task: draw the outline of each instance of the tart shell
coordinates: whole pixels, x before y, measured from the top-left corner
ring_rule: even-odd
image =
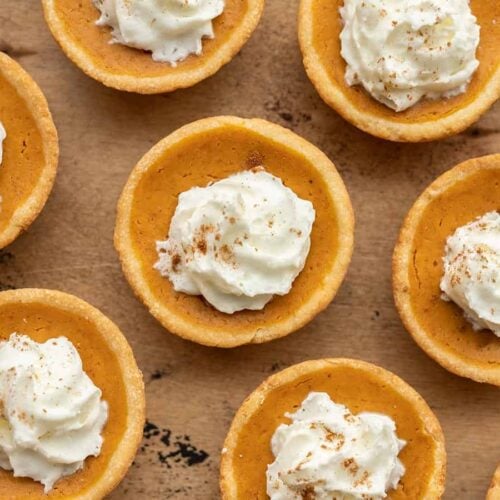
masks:
[[[2,474],[12,474],[3,470],[0,474],[0,490],[2,498],[6,498],[4,487],[9,492],[8,498],[23,500],[50,498],[67,498],[91,500],[101,499],[113,490],[124,477],[132,462],[141,439],[145,417],[145,396],[142,375],[137,366],[130,346],[116,325],[95,308],[77,297],[58,291],[38,289],[21,289],[0,292],[0,334],[3,339],[7,339],[11,332],[12,325],[20,325],[16,331],[32,336],[39,342],[55,336],[44,332],[52,329],[52,321],[59,325],[58,335],[66,335],[71,339],[71,321],[77,321],[91,328],[96,350],[102,343],[109,355],[104,356],[111,367],[116,364],[118,372],[109,373],[109,380],[125,391],[126,408],[120,418],[124,418],[123,433],[116,446],[111,452],[102,470],[97,465],[103,452],[96,458],[87,458],[83,470],[89,466],[87,461],[92,460],[95,471],[99,471],[96,479],[91,484],[85,483],[79,472],[55,482],[54,489],[47,495],[43,493],[43,486],[27,478],[14,478],[14,483],[3,487]],[[91,378],[95,375],[93,363],[97,363],[97,370],[103,370],[98,355],[87,346],[86,354],[82,357],[85,369]],[[112,414],[114,410],[110,402],[110,418],[104,429],[104,449],[107,429],[112,423]],[[75,337],[73,341],[77,350],[81,349],[79,341],[80,337]],[[43,317],[39,310],[47,311],[47,316]],[[84,326],[78,335],[86,335]],[[20,492],[15,491],[16,486]]]
[[[489,489],[487,493],[486,500],[499,500],[500,498],[500,465],[499,465],[496,470]]]
[[[267,460],[272,460],[269,450],[262,450],[261,436],[256,435],[254,441],[248,436],[244,435],[247,426],[258,427],[257,432],[265,433],[264,442],[269,442],[268,437],[283,420],[281,407],[277,409],[283,399],[290,398],[285,404],[287,411],[294,411],[309,391],[317,390],[317,373],[322,374],[323,391],[328,392],[331,385],[332,398],[335,402],[346,404],[353,412],[350,402],[344,400],[345,387],[350,385],[351,381],[344,378],[353,374],[351,390],[354,394],[359,386],[359,379],[364,380],[363,384],[370,388],[370,394],[366,396],[353,395],[357,407],[355,413],[359,411],[377,411],[390,415],[397,410],[399,405],[409,405],[418,420],[418,430],[412,429],[416,434],[432,443],[432,450],[425,449],[429,455],[425,460],[432,463],[426,484],[422,486],[418,498],[440,499],[444,491],[446,470],[446,454],[443,434],[438,420],[421,396],[404,381],[387,370],[366,362],[352,359],[336,358],[304,362],[290,367],[268,378],[246,399],[237,412],[232,423],[224,444],[221,463],[220,486],[223,500],[241,500],[249,498],[249,491],[240,492],[241,486],[238,479],[245,471],[238,462],[247,460],[245,451],[255,443],[259,443],[254,451],[260,463],[259,473],[265,474],[265,467]],[[392,391],[387,408],[381,409],[371,407],[377,399],[376,390]],[[389,499],[410,498],[403,487],[388,492]],[[277,412],[276,421],[272,423],[267,421],[257,424],[260,415],[266,415],[266,411]],[[406,474],[410,474],[415,463],[408,463]],[[259,491],[250,492],[256,497],[263,498],[263,492]],[[341,383],[343,390],[335,388],[339,378],[343,378]],[[395,417],[399,435],[401,422]],[[252,484],[259,479],[252,476]],[[340,400],[336,400],[338,389]],[[240,441],[243,447],[239,449]]]
[[[288,334],[302,327],[330,303],[342,282],[352,255],[354,223],[351,203],[343,182],[331,161],[316,147],[287,129],[260,119],[245,119],[233,117],[215,117],[194,122],[179,129],[158,143],[140,161],[131,173],[119,201],[115,237],[115,243],[126,277],[137,295],[166,329],[184,338],[209,346],[232,347],[249,343],[262,343]],[[264,162],[264,167],[271,173],[280,176],[280,168],[289,161],[295,161],[299,165],[307,165],[311,177],[309,184],[299,167],[290,167],[288,171],[295,180],[295,185],[290,185],[286,177],[282,177],[284,183],[293,189],[303,189],[305,197],[309,197],[308,189],[315,189],[321,198],[318,202],[324,226],[322,239],[314,230],[322,224],[317,220],[313,228],[311,250],[305,266],[288,295],[274,298],[262,311],[241,311],[231,315],[221,313],[203,302],[201,298],[174,292],[168,278],[161,278],[156,270],[151,272],[157,256],[153,251],[156,240],[165,238],[179,193],[197,185],[204,185],[250,167],[252,158],[243,157],[246,148],[255,156],[252,148],[276,152],[273,166]],[[288,302],[302,275],[307,276],[316,241],[332,240],[331,246],[324,244],[326,254],[315,257],[315,269],[322,269],[318,282],[310,283],[313,292],[301,298],[299,288],[295,291],[293,307]],[[207,161],[200,166],[199,180],[191,181],[193,172],[188,170],[193,160],[189,159],[204,154]],[[155,197],[157,201],[147,214],[140,213],[140,207]],[[227,142],[228,155],[237,158],[233,161],[224,156],[218,145]],[[145,248],[139,248],[145,240],[145,233],[150,240]],[[162,189],[171,190],[159,196],[154,193]],[[153,234],[145,226],[156,225]],[[169,214],[164,214],[161,204],[168,208]],[[190,140],[199,141],[194,145],[188,145]],[[214,170],[218,165],[224,165],[222,170]],[[166,188],[157,187],[161,181]],[[174,162],[173,158],[182,158]]]
[[[499,209],[498,202],[500,194],[500,155],[492,155],[469,160],[456,166],[439,177],[421,194],[409,212],[403,224],[393,255],[393,290],[396,306],[404,325],[417,343],[428,355],[452,373],[472,379],[479,382],[486,382],[500,386],[500,363],[498,355],[500,347],[500,340],[491,332],[474,332],[458,306],[451,302],[445,302],[440,297],[439,283],[433,283],[435,299],[434,305],[428,305],[427,314],[414,307],[413,300],[418,295],[422,295],[421,291],[417,294],[411,276],[413,267],[418,277],[418,249],[415,242],[415,235],[426,219],[427,210],[431,210],[434,203],[438,203],[460,186],[482,173],[489,176],[486,181],[489,189],[488,204],[481,213],[469,213],[466,218],[460,213],[460,223],[454,223],[446,237],[451,235],[456,228],[491,210]],[[457,318],[461,322],[456,332],[457,337],[467,335],[478,339],[475,349],[483,355],[484,359],[476,359],[461,352],[440,334],[443,323],[432,330],[427,326],[422,324],[423,315],[429,316],[436,307],[447,308],[448,319]],[[446,238],[439,241],[440,257],[434,261],[434,267],[442,272],[441,258],[444,252]],[[432,241],[441,224],[428,227],[428,240]],[[456,202],[455,210],[460,203],[465,211],[469,209],[469,201],[462,201],[463,197],[455,196]],[[480,186],[468,189],[472,194],[480,192]],[[446,206],[441,211],[442,217],[446,217]]]
[[[26,230],[39,214],[45,205],[53,186],[57,169],[59,152],[57,132],[46,100],[41,90],[32,78],[19,64],[4,53],[0,52],[0,74],[5,83],[15,91],[20,99],[24,102],[39,135],[41,144],[43,150],[40,169],[40,173],[33,187],[22,202],[16,206],[6,225],[0,231],[0,249],[12,243],[22,232]],[[11,139],[8,128],[6,128],[7,138],[3,148]],[[13,183],[7,179],[6,184],[7,189]],[[5,163],[7,154],[4,148],[4,161]],[[0,174],[2,167],[5,172],[5,165],[0,165]],[[20,143],[22,138],[16,138]],[[27,168],[24,164],[21,168]]]
[[[339,35],[342,28],[339,9],[343,4],[343,0],[301,0],[299,12],[299,22],[298,33],[305,68],[309,78],[324,101],[345,119],[360,129],[370,134],[387,140],[403,142],[418,142],[436,140],[459,133],[475,122],[500,96],[500,61],[497,55],[498,38],[500,34],[500,26],[495,21],[500,15],[500,3],[483,0],[471,0],[472,11],[476,16],[481,27],[481,39],[477,54],[480,66],[469,85],[466,93],[451,99],[443,99],[438,101],[426,100],[420,102],[408,110],[398,113],[385,106],[374,99],[360,86],[349,87],[344,79],[346,63],[341,56]]]
[[[264,0],[227,0],[225,10],[214,22],[215,38],[203,40],[203,52],[200,56],[192,55],[174,67],[167,63],[154,62],[149,52],[111,43],[110,28],[94,26],[100,15],[90,0],[78,3],[73,0],[42,0],[45,19],[52,34],[67,56],[83,71],[89,76],[109,87],[121,90],[145,94],[158,94],[192,86],[217,72],[221,67],[229,62],[243,46],[256,28],[264,7]]]

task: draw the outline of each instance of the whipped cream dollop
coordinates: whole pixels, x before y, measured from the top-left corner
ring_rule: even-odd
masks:
[[[12,334],[8,341],[0,342],[0,396],[1,406],[0,429],[0,468],[13,471],[15,477],[28,477],[43,484],[47,494],[56,481],[81,469],[87,457],[99,455],[103,441],[101,432],[108,418],[108,404],[101,400],[101,391],[93,383],[83,370],[80,356],[71,342],[65,337],[54,338],[40,344],[23,335]]]
[[[238,173],[202,188],[195,187],[179,195],[178,204],[172,219],[167,240],[157,242],[158,261],[155,266],[163,276],[168,277],[176,291],[194,295],[201,295],[219,311],[230,314],[243,309],[261,310],[276,295],[286,295],[290,290],[294,280],[303,268],[310,248],[310,236],[316,213],[311,202],[301,199],[278,178],[259,168]]]
[[[224,0],[93,0],[94,4],[101,14],[96,25],[102,26],[107,25],[112,28],[112,41],[135,48],[151,52],[154,61],[167,62],[174,66],[191,54],[201,55],[202,51],[202,37],[214,38],[212,21],[222,13],[225,5]]]
[[[466,317],[471,323],[475,330],[488,329],[500,337],[500,212],[493,211],[479,217],[470,223],[458,228],[447,240],[443,259],[444,271],[440,284],[444,299],[453,301],[462,308]]]
[[[334,403],[326,393],[311,392],[295,413],[285,415],[292,420],[290,424],[281,424],[274,433],[271,444],[275,460],[267,469],[267,493],[271,500],[302,500],[307,497],[322,500],[362,500],[368,498],[375,500],[385,498],[389,489],[395,489],[406,470],[398,457],[399,453],[406,443],[397,437],[395,423],[389,416],[367,412],[354,415],[343,405]]]
[[[475,54],[479,43],[480,29],[467,0],[368,0],[345,0],[340,12],[344,25],[341,34],[341,54],[347,64],[345,78],[348,85],[360,84],[376,99],[392,109],[399,112],[411,107],[424,97],[435,99],[451,97],[465,92],[472,76],[479,64]]]
[[[5,140],[6,136],[6,132],[4,127],[3,126],[2,122],[0,122],[0,166],[3,160],[3,141]]]

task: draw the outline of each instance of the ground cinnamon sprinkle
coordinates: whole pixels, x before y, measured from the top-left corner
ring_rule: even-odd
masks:
[[[196,244],[198,251],[199,251],[203,254],[206,254],[207,250],[207,245],[206,240],[200,240],[198,241],[197,242],[197,246]]]
[[[211,224],[201,224],[196,232],[202,235],[206,235],[206,234],[214,231],[214,226]]]
[[[176,254],[172,256],[171,263],[172,271],[174,272],[178,272],[178,268],[182,260],[180,255],[178,254]]]
[[[355,417],[351,414],[349,413],[347,413],[343,415],[344,418],[347,422],[352,423],[355,421]]]
[[[345,442],[345,437],[342,433],[337,433],[333,431],[323,424],[324,425],[322,425],[325,431],[326,434],[325,439],[330,442],[337,441],[336,448],[335,446],[336,451],[338,451],[344,446]]]
[[[234,256],[232,249],[226,244],[225,244],[221,246],[219,250],[220,259],[227,263],[231,262]]]
[[[361,485],[369,486],[370,484],[369,478],[370,474],[365,470],[360,478],[354,483],[354,487],[357,487]]]
[[[257,168],[255,167],[260,167],[261,170],[263,170],[262,166],[264,162],[264,156],[260,153],[256,151],[250,153],[246,161],[247,168],[252,171],[255,172],[259,170],[253,170]]]
[[[316,497],[315,491],[313,487],[307,487],[306,489],[301,492],[302,500],[314,500]]]
[[[212,225],[202,224],[197,231],[195,235],[194,242],[194,248],[204,255],[207,253],[208,246],[206,237],[208,233],[211,233],[215,231],[215,227]]]
[[[359,467],[357,463],[354,458],[348,458],[350,459],[345,459],[342,464],[344,468],[346,468],[352,475],[356,475],[359,470]]]

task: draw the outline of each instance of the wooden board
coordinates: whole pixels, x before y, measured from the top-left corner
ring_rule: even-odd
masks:
[[[297,0],[269,0],[259,28],[243,51],[214,77],[193,88],[161,96],[138,96],[111,90],[88,78],[61,53],[43,21],[40,2],[33,0],[1,0],[0,5],[0,47],[24,65],[41,86],[48,99],[60,136],[61,154],[60,169],[55,188],[43,214],[26,234],[0,255],[0,281],[2,287],[43,287],[60,289],[81,296],[110,316],[129,339],[146,380],[149,430],[130,472],[111,499],[218,499],[219,452],[233,414],[247,394],[272,372],[305,359],[340,356],[357,357],[376,363],[402,376],[424,396],[440,418],[446,436],[449,461],[446,499],[482,500],[496,465],[500,460],[500,401],[498,389],[453,376],[429,359],[405,332],[393,306],[390,267],[392,250],[402,218],[423,188],[440,173],[465,159],[499,151],[500,106],[490,111],[473,128],[453,138],[425,145],[394,144],[375,139],[353,128],[322,102],[304,73],[296,35]],[[132,167],[152,145],[179,126],[199,118],[219,114],[265,118],[288,127],[315,143],[336,163],[352,196],[357,220],[355,254],[346,280],[332,306],[302,331],[270,344],[227,350],[209,349],[181,340],[163,330],[135,298],[123,276],[112,243],[116,202]]]

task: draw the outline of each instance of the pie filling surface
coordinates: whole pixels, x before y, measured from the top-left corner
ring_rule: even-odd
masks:
[[[99,17],[99,12],[94,6],[91,0],[54,0],[55,9],[64,26],[66,32],[76,46],[82,47],[95,65],[112,74],[142,77],[154,77],[197,69],[215,54],[219,48],[227,42],[237,28],[241,25],[248,10],[250,0],[226,0],[225,8],[222,14],[213,20],[214,39],[203,39],[203,52],[201,56],[190,55],[183,61],[179,62],[175,68],[166,63],[154,62],[150,52],[143,51],[115,43],[110,45],[111,37],[110,27],[97,27],[95,23]]]
[[[484,330],[475,332],[459,306],[441,299],[440,281],[443,274],[442,258],[444,253],[446,239],[458,228],[491,211],[500,209],[500,169],[479,169],[461,179],[444,193],[432,200],[423,213],[414,234],[409,267],[410,301],[415,317],[428,336],[442,348],[461,358],[489,368],[494,364],[500,364],[500,340],[490,331]]]
[[[346,84],[344,79],[346,64],[340,53],[340,34],[342,27],[339,9],[343,4],[343,0],[315,0],[311,11],[313,31],[312,40],[314,51],[318,54],[321,64],[326,71],[330,80],[347,98],[354,107],[389,120],[402,123],[414,123],[431,121],[453,113],[474,101],[477,96],[486,85],[498,67],[498,41],[500,37],[500,3],[495,0],[470,0],[471,11],[476,17],[481,28],[479,45],[476,56],[480,63],[465,93],[449,99],[440,99],[436,100],[424,99],[405,111],[397,113],[375,100],[359,85],[350,87]]]
[[[121,440],[126,429],[127,411],[127,399],[123,380],[121,376],[121,369],[115,355],[110,349],[94,323],[79,316],[48,305],[34,302],[33,303],[0,304],[0,340],[7,340],[12,332],[24,333],[39,343],[55,337],[65,336],[74,344],[82,359],[84,369],[95,385],[102,390],[102,398],[109,403],[109,418],[102,434],[104,441],[101,453],[97,458],[91,457],[86,459],[82,470],[55,483],[53,490],[47,496],[43,492],[43,486],[29,478],[14,478],[11,472],[0,469],[0,498],[18,498],[23,500],[38,498],[67,498],[72,495],[84,494],[90,490],[95,482],[107,473],[106,468],[114,451]]]
[[[130,218],[130,234],[135,256],[140,262],[142,277],[158,301],[188,321],[202,327],[208,324],[213,328],[224,330],[247,326],[253,328],[275,323],[300,307],[320,285],[334,263],[338,249],[338,221],[335,207],[323,178],[308,160],[286,146],[254,132],[236,126],[226,125],[206,133],[199,133],[184,139],[172,147],[144,173],[135,189]],[[260,311],[242,311],[229,315],[220,312],[208,305],[199,297],[175,292],[169,280],[161,276],[153,266],[158,259],[155,246],[156,240],[165,240],[177,203],[178,195],[194,186],[202,186],[261,163],[268,172],[278,177],[301,198],[312,201],[316,212],[316,220],[311,235],[311,248],[304,269],[294,281],[291,292],[284,296],[277,296]]]
[[[7,228],[16,210],[29,198],[37,184],[45,166],[43,140],[33,115],[26,103],[9,81],[0,72],[0,119],[6,131],[7,136],[3,143],[3,158],[0,168],[0,195],[2,199],[0,203],[0,233]]]
[[[297,410],[310,391],[327,392],[336,403],[345,405],[354,414],[365,411],[382,413],[392,418],[396,423],[398,437],[408,442],[398,456],[406,467],[406,473],[402,478],[397,489],[388,492],[388,499],[406,499],[424,498],[427,481],[433,473],[434,463],[435,441],[428,432],[417,409],[406,399],[375,375],[355,367],[333,365],[300,376],[291,382],[276,387],[269,391],[257,411],[246,421],[237,438],[236,446],[231,452],[231,457],[238,498],[245,499],[253,498],[266,500],[266,469],[274,460],[270,444],[273,433],[280,424],[289,421],[283,414]]]

